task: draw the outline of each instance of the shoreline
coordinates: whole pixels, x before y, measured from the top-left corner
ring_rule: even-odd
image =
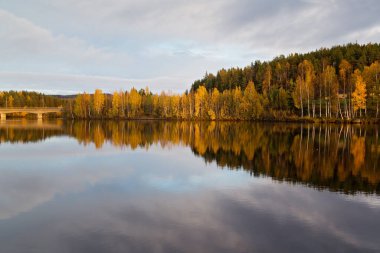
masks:
[[[380,119],[371,118],[361,119],[349,119],[351,120],[343,119],[336,119],[314,118],[291,118],[276,119],[270,118],[248,120],[240,119],[217,119],[213,120],[205,119],[187,119],[167,118],[145,117],[130,117],[132,118],[123,117],[115,118],[109,117],[97,118],[99,117],[89,118],[81,118],[59,117],[47,117],[43,120],[50,119],[61,119],[67,121],[77,120],[84,121],[166,121],[171,122],[175,121],[200,122],[246,122],[279,123],[300,123],[323,124],[380,124]],[[7,120],[17,120],[21,119],[32,120],[37,120],[36,118],[20,117],[8,117]]]

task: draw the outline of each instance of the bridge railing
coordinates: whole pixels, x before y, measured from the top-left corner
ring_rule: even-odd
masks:
[[[23,109],[34,110],[49,109],[54,109],[52,110],[57,109],[57,110],[59,109],[63,109],[63,107],[61,106],[59,107],[0,107],[0,110],[6,109],[10,109],[14,110]]]
[[[19,112],[34,113],[43,112],[41,113],[46,113],[53,112],[51,113],[58,112],[62,112],[64,108],[60,107],[0,107],[0,112],[3,113],[15,113]]]

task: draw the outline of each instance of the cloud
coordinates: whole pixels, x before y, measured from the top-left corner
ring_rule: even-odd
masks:
[[[366,29],[380,23],[376,13],[380,12],[380,4],[376,1],[348,1],[334,0],[328,1],[306,0],[277,1],[273,0],[263,1],[258,0],[252,1],[242,1],[239,5],[235,2],[231,4],[225,24],[232,33],[234,40],[249,44],[250,48],[265,52],[267,56],[273,56],[279,54],[285,54],[293,52],[304,52],[322,47],[327,47],[340,44],[357,41],[363,43],[380,40],[380,34],[377,34],[377,38],[374,36],[370,39],[366,37],[359,37],[353,38],[353,34]]]
[[[213,72],[223,67],[244,66],[257,59],[268,60],[277,55],[311,50],[356,41],[360,43],[377,42],[380,38],[378,13],[380,12],[380,3],[375,0],[356,1],[352,0],[292,0],[288,1],[262,0],[247,0],[233,1],[227,0],[195,1],[173,0],[155,1],[143,0],[139,1],[127,0],[50,0],[22,1],[16,0],[0,3],[0,53],[2,57],[0,69],[5,72],[98,76],[128,79],[153,79],[164,76],[177,79],[176,90],[183,91],[190,86],[192,81],[201,77],[206,71]],[[76,84],[66,83],[67,90],[76,90]],[[0,86],[7,84],[0,79]],[[28,84],[29,80],[25,79],[23,83]],[[45,85],[45,89],[54,89]],[[187,81],[180,81],[183,76]]]
[[[2,25],[0,29],[0,52],[3,61],[2,65],[5,69],[9,66],[20,64],[22,66],[28,65],[33,70],[33,65],[37,65],[35,69],[40,69],[39,64],[43,64],[43,68],[51,69],[54,68],[69,68],[72,61],[79,64],[85,64],[91,62],[107,62],[114,56],[102,49],[89,45],[84,41],[74,37],[69,37],[62,35],[54,35],[49,31],[41,27],[35,25],[26,19],[18,17],[6,11],[0,9],[0,21]]]
[[[91,163],[90,167],[84,164],[88,164],[88,158],[95,159],[106,156],[106,152],[94,154],[85,149],[68,149],[61,146],[63,139],[50,139],[46,144],[49,150],[48,159],[46,156],[46,150],[41,147],[35,147],[32,152],[18,148],[22,157],[31,156],[28,158],[35,161],[34,165],[26,167],[18,164],[19,167],[11,166],[6,167],[0,166],[0,220],[12,218],[23,212],[27,212],[36,207],[50,201],[59,195],[62,195],[84,191],[88,187],[109,180],[122,177],[127,177],[131,173],[133,169],[129,167],[120,167],[108,168],[107,163],[100,160],[95,163]],[[66,167],[67,163],[62,156],[83,161]],[[8,154],[8,156],[2,156],[2,160],[10,159],[14,160],[15,158]],[[55,160],[62,160],[61,165],[56,165]],[[45,162],[38,165],[41,160]]]
[[[150,188],[132,175],[132,180],[122,184],[133,184],[134,191],[122,191],[117,184],[103,184],[101,190],[89,190],[86,195],[80,195],[76,197],[65,197],[43,208],[45,217],[41,218],[35,213],[21,217],[22,223],[11,231],[2,231],[3,248],[8,251],[23,252],[28,245],[41,251],[67,252],[67,245],[73,251],[84,250],[94,252],[123,252],[127,251],[140,252],[224,252],[273,251],[292,252],[297,251],[318,252],[322,250],[333,251],[342,250],[346,252],[375,251],[379,248],[375,231],[379,224],[376,217],[378,210],[357,203],[344,200],[340,195],[287,184],[270,183],[267,179],[249,180],[230,188],[217,188],[211,186],[190,192],[172,193]],[[38,230],[31,233],[30,228],[37,226]],[[9,220],[10,225],[16,224],[18,220]],[[370,227],[365,225],[369,223],[374,225]],[[12,237],[17,232],[17,237]]]

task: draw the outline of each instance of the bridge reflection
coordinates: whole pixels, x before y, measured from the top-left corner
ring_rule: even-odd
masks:
[[[61,120],[47,121],[35,121],[24,119],[20,119],[22,120],[16,120],[0,121],[0,128],[3,129],[20,129],[25,130],[32,129],[53,130],[59,130],[63,131],[63,121]]]
[[[0,143],[20,143],[35,142],[39,142],[51,137],[56,136],[64,135],[63,120],[45,121],[40,120],[36,121],[24,119],[18,120],[12,120],[0,121]]]

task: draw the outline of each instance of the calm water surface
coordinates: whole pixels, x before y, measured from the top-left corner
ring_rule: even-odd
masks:
[[[0,252],[10,253],[29,252],[195,252],[380,252],[380,144],[378,126],[300,125],[282,124],[157,122],[66,122],[60,121],[42,122],[12,120],[0,123]]]

